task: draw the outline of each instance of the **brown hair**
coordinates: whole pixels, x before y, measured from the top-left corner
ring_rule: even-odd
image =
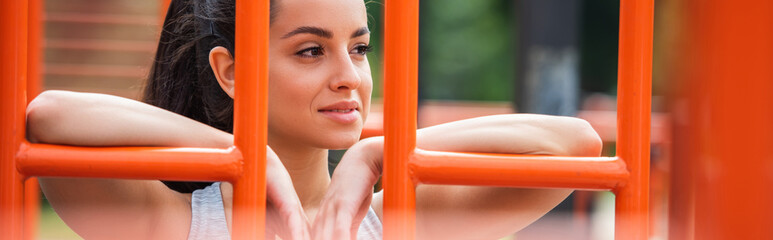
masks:
[[[220,87],[210,67],[208,60],[209,50],[217,46],[224,46],[234,57],[235,5],[235,0],[173,0],[170,5],[164,22],[154,61],[149,74],[144,91],[143,101],[147,103],[182,115],[229,133],[233,132],[233,100]],[[212,184],[207,182],[181,182],[163,181],[167,186],[179,192],[189,192]],[[271,21],[275,18],[276,11],[274,1],[271,1]]]

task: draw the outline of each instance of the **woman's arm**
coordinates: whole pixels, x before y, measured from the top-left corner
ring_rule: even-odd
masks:
[[[417,188],[417,234],[419,239],[497,239],[520,230],[548,212],[570,194],[572,190],[560,189],[529,189],[486,187],[422,185]],[[526,114],[513,114],[481,117],[444,124],[422,129],[417,132],[417,146],[421,149],[443,151],[580,156],[599,156],[601,148],[601,142],[599,137],[586,121],[574,118]],[[363,195],[376,180],[381,171],[381,159],[383,148],[383,138],[374,138],[364,140],[352,147],[339,165],[340,170],[336,169],[326,201],[333,207],[359,213],[353,221],[356,225],[363,214],[354,207],[340,207],[348,204],[337,204],[335,199],[345,197],[367,199]],[[379,192],[373,199],[372,205],[380,218],[382,215],[383,196]],[[345,193],[353,188],[360,190],[355,193]],[[347,179],[357,178],[359,181],[341,181]],[[326,221],[318,215],[317,221]],[[343,228],[335,231],[339,233],[344,232]]]
[[[147,104],[124,98],[100,94],[59,91],[46,91],[31,102],[27,111],[28,137],[31,142],[86,146],[126,146],[131,145],[160,146],[231,147],[231,135],[184,117]],[[49,178],[40,178],[41,187],[47,198],[59,215],[73,230],[86,239],[186,239],[190,225],[190,195],[174,192],[158,181],[103,179]]]
[[[527,226],[552,209],[570,194],[572,190],[562,189],[535,189],[426,185],[417,187],[417,233],[420,239],[442,238],[447,239],[497,239],[511,234]],[[576,156],[600,156],[602,143],[598,135],[586,121],[577,118],[524,114],[518,115],[499,115],[466,120],[423,129],[417,133],[417,147],[428,150],[467,152],[479,152]]]
[[[46,91],[41,94],[30,103],[27,109],[27,136],[30,141],[54,144],[85,146],[175,146],[198,147],[219,147],[223,148],[232,146],[232,135],[191,119],[148,104],[133,100],[109,95],[92,93],[82,93],[63,91]]]
[[[233,135],[180,115],[138,101],[102,94],[68,92],[64,91],[46,91],[30,103],[27,114],[28,124],[28,138],[33,142],[86,146],[150,146],[227,148],[233,145]],[[85,239],[185,239],[190,228],[191,213],[190,194],[182,194],[168,188],[159,181],[103,179],[43,178],[39,181],[44,193],[58,214],[74,230]],[[268,147],[267,166],[266,170],[269,177],[267,184],[267,223],[283,222],[287,224],[272,224],[266,232],[279,235],[284,239],[307,239],[309,234],[307,221],[288,174],[275,154]],[[230,227],[231,192],[229,184],[223,184],[223,194],[227,220]]]

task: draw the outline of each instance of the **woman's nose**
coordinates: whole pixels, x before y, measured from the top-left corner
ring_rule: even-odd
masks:
[[[361,79],[357,67],[352,61],[348,54],[344,55],[346,56],[338,57],[332,71],[334,71],[333,79],[331,80],[330,85],[331,90],[338,91],[353,90],[358,88],[361,82]]]

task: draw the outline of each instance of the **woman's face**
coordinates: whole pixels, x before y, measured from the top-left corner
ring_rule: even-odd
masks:
[[[270,26],[269,79],[269,141],[299,144],[320,148],[335,149],[347,148],[357,142],[369,109],[372,86],[371,72],[365,54],[369,49],[369,32],[367,26],[367,14],[363,0],[282,0],[276,1],[278,13]]]

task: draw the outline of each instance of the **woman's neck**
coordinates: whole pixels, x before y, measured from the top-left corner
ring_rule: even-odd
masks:
[[[269,142],[269,146],[274,150],[287,170],[293,182],[294,187],[304,209],[308,210],[317,209],[328,188],[330,181],[330,177],[328,171],[328,149],[323,149],[306,147],[290,146],[286,144],[273,143]]]

